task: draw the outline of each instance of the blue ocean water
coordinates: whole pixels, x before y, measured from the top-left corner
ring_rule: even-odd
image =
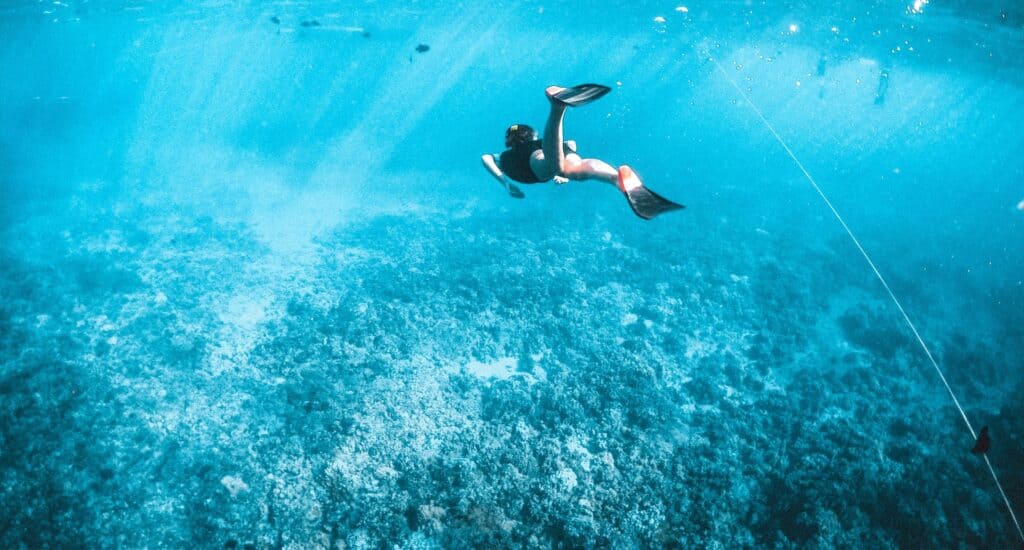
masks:
[[[458,547],[1013,547],[1019,533],[962,417],[906,323],[862,256],[782,144],[790,148],[856,234],[931,349],[975,429],[990,427],[992,464],[1018,517],[1024,507],[1024,265],[1024,9],[1009,1],[742,2],[540,1],[180,2],[59,0],[6,2],[0,9],[0,539],[2,547],[407,548]],[[584,155],[633,166],[652,189],[689,207],[646,222],[635,216],[618,190],[599,182],[523,185],[526,199],[514,200],[481,168],[480,154],[500,152],[509,123],[544,124],[546,85],[609,84],[610,95],[566,114],[565,129]]]

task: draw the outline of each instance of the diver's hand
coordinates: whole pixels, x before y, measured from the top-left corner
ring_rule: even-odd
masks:
[[[567,184],[570,180],[567,178],[560,176],[554,176],[553,180],[555,184],[562,185]]]

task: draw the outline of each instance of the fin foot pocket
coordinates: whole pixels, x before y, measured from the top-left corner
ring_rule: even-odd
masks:
[[[619,168],[618,186],[626,197],[632,210],[640,217],[649,220],[663,213],[685,208],[685,206],[666,199],[645,187],[630,167],[625,165]]]

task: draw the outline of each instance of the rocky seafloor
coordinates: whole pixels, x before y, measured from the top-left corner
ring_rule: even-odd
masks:
[[[60,216],[40,214],[6,222],[0,248],[0,547],[404,548],[525,546],[586,547],[893,547],[1007,546],[1014,543],[1012,524],[954,408],[880,287],[840,236],[816,246],[795,246],[780,235],[726,224],[701,228],[702,238],[681,242],[664,223],[637,233],[607,219],[545,221],[543,228],[509,223],[502,211],[381,214],[339,225],[291,256],[269,248],[244,224],[142,206],[86,207],[70,201]],[[1024,416],[1024,382],[1007,369],[1024,350],[1020,312],[976,313],[962,300],[923,290],[903,296],[973,417],[990,426],[996,440],[991,457],[1014,503],[1024,502],[1024,435],[1014,420]],[[912,290],[909,273],[894,272],[893,286]]]

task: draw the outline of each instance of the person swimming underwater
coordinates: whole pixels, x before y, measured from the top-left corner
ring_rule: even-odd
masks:
[[[623,165],[616,169],[602,160],[581,157],[577,152],[576,142],[563,140],[563,118],[567,108],[585,105],[607,94],[612,88],[596,84],[582,84],[571,88],[549,86],[545,91],[551,107],[542,139],[538,140],[534,129],[524,124],[514,124],[507,129],[505,137],[506,150],[499,154],[483,154],[481,159],[486,169],[504,186],[511,196],[521,199],[524,195],[509,179],[522,183],[531,184],[553,180],[562,185],[570,181],[598,180],[614,185],[624,194],[634,212],[643,219],[651,219],[660,214],[685,207],[662,197],[645,187],[630,166]]]

